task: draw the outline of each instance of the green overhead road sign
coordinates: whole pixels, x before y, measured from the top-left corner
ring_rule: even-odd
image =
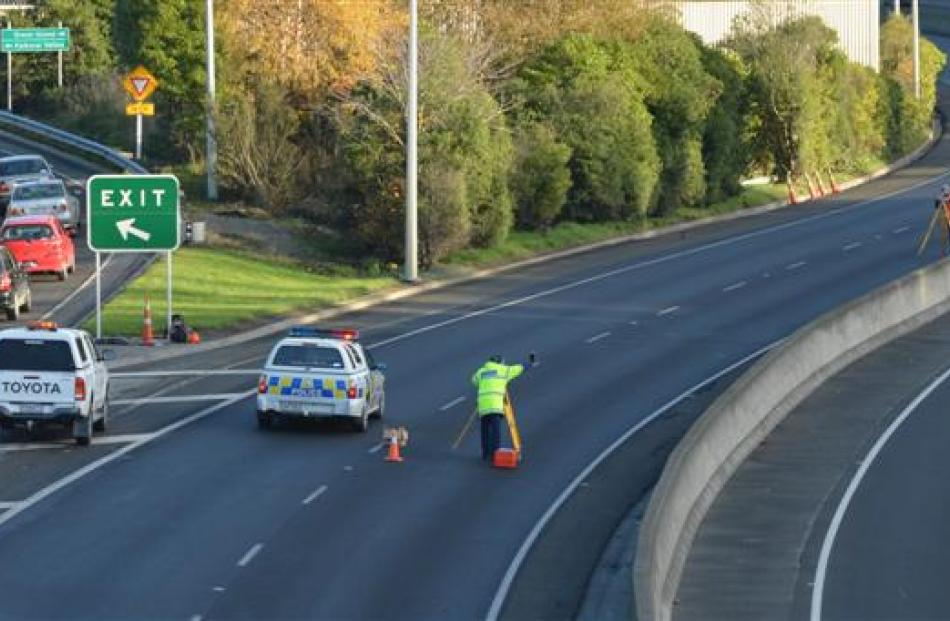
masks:
[[[70,50],[70,28],[6,28],[0,30],[0,52],[17,53],[46,52],[65,52]]]
[[[171,251],[178,248],[180,225],[179,180],[173,175],[96,175],[87,180],[87,236],[90,249],[97,252],[150,252]]]

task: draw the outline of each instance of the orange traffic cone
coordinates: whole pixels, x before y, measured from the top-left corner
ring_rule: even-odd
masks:
[[[187,340],[188,344],[200,344],[201,340],[198,331],[193,329],[188,332]]]
[[[809,194],[810,199],[814,200],[818,198],[817,193],[812,181],[811,177],[806,172],[805,177],[807,183]]]
[[[400,454],[399,442],[395,434],[391,436],[390,440],[388,454],[384,461],[391,462],[402,462],[403,460]]]
[[[145,299],[144,318],[143,323],[142,340],[142,344],[146,346],[154,346],[154,338],[152,326],[152,321],[150,305],[150,299],[146,293]]]

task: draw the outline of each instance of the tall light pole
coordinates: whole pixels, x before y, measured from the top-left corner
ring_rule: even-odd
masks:
[[[207,199],[216,201],[218,197],[218,190],[216,174],[217,162],[217,147],[214,115],[216,110],[215,101],[216,95],[214,13],[214,5],[213,0],[206,0],[206,60],[207,82],[206,159],[207,181]]]
[[[913,0],[912,6],[913,32],[914,75],[915,96],[918,100],[922,97],[921,90],[920,63],[920,32],[919,9],[919,0]]]
[[[406,210],[405,223],[405,253],[404,280],[408,282],[418,281],[417,230],[417,145],[418,69],[418,13],[417,0],[410,0],[410,19],[408,71],[407,128]]]

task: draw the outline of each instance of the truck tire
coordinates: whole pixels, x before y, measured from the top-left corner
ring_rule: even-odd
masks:
[[[20,314],[20,307],[14,299],[13,305],[6,309],[6,316],[9,321],[18,321]]]
[[[94,413],[92,411],[89,415],[73,423],[73,433],[77,446],[89,446],[90,444],[93,433],[93,423]]]
[[[108,422],[109,408],[108,400],[105,400],[100,411],[101,418],[93,423],[93,431],[102,433],[106,431]]]
[[[385,393],[380,397],[380,401],[378,409],[373,413],[374,417],[381,420],[384,416],[385,410]]]
[[[28,290],[25,301],[20,309],[24,312],[30,312],[32,309],[32,292]]]

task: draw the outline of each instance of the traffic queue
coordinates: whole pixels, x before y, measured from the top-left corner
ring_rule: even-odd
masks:
[[[65,281],[76,269],[76,251],[73,239],[80,227],[80,211],[78,199],[70,193],[63,181],[55,176],[53,169],[43,157],[38,155],[19,155],[0,158],[0,310],[10,322],[18,320],[21,313],[30,311],[32,307],[31,277],[42,274],[54,276],[58,281]]]

